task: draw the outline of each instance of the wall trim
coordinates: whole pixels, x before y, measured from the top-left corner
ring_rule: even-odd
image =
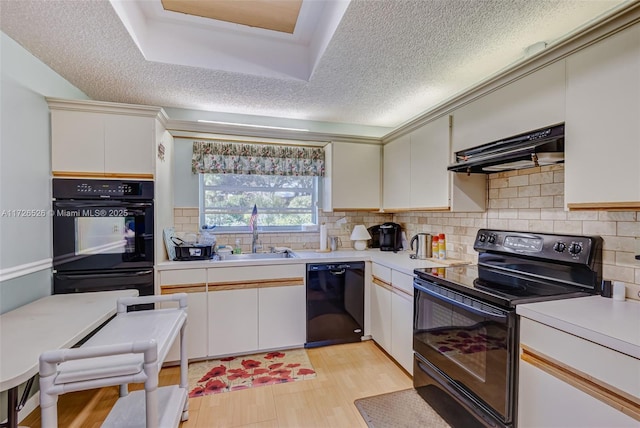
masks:
[[[6,281],[40,271],[52,268],[52,258],[49,258],[8,268],[0,269],[0,282]]]

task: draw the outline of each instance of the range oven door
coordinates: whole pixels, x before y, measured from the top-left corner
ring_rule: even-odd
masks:
[[[87,271],[111,269],[142,269],[152,267],[154,260],[154,244],[153,201],[76,200],[54,200],[53,205],[53,268],[58,271]]]
[[[419,279],[414,279],[414,334],[413,343],[418,369],[422,365],[429,368],[447,389],[455,391],[456,398],[466,400],[467,408],[480,409],[508,426],[512,422],[515,402],[515,373],[517,332],[515,311],[502,309],[450,289]],[[414,383],[418,382],[421,376],[414,373]]]

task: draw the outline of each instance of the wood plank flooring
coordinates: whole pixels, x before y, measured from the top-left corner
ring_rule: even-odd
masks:
[[[190,419],[181,424],[181,428],[214,428],[221,427],[282,428],[367,427],[353,403],[356,399],[413,387],[411,378],[371,341],[323,347],[306,350],[317,373],[317,378],[290,383],[266,386],[190,399]],[[117,399],[117,387],[96,390],[66,394],[60,397],[58,406],[59,426],[73,428],[79,427],[98,428]],[[161,385],[178,383],[179,375],[177,366],[161,370]],[[35,428],[41,427],[39,407],[19,425]],[[138,389],[134,384],[130,389]]]

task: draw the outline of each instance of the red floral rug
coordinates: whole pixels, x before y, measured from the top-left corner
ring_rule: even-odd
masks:
[[[259,386],[284,383],[314,378],[316,375],[304,348],[284,351],[263,353],[245,356],[230,357],[193,363],[189,365],[188,373],[190,397],[195,397],[238,390]]]

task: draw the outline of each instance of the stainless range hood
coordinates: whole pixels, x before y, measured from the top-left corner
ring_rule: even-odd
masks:
[[[560,163],[564,162],[564,124],[559,124],[521,134],[501,140],[466,149],[455,153],[456,163],[449,165],[447,169],[455,172],[488,174],[498,172]]]

